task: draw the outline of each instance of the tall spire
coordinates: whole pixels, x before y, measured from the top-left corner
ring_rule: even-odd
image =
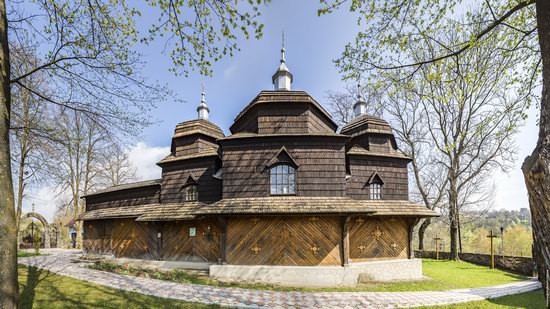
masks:
[[[363,98],[362,97],[361,93],[362,93],[361,89],[360,78],[359,78],[357,86],[357,100],[353,107],[354,111],[355,117],[358,117],[367,113],[367,104]]]
[[[285,47],[285,41],[284,30],[282,33],[282,43],[281,52],[280,65],[275,73],[272,77],[272,81],[274,86],[274,90],[281,91],[287,91],[291,90],[291,85],[293,80],[293,76],[286,65],[285,52],[286,52]]]
[[[198,119],[202,119],[207,120],[209,119],[209,109],[206,103],[205,96],[205,90],[204,85],[205,84],[201,83],[201,100],[198,107],[197,108],[198,115]]]

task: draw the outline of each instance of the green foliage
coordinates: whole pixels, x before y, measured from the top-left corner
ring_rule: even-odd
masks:
[[[514,69],[507,73],[510,85],[514,85],[515,89],[520,96],[524,96],[528,105],[535,97],[532,91],[540,82],[541,66],[534,6],[535,0],[503,0],[471,2],[462,0],[396,0],[362,1],[321,0],[318,15],[328,14],[338,9],[346,9],[356,16],[359,24],[362,28],[356,36],[355,41],[346,45],[343,53],[335,62],[348,79],[360,76],[378,76],[380,71],[398,70],[402,79],[416,73],[418,69],[444,59],[456,60],[469,50],[491,41],[499,52],[496,57],[515,57]],[[449,42],[448,35],[456,34],[462,37],[461,42]],[[412,56],[421,51],[425,52],[419,57]],[[411,46],[416,47],[411,54]]]

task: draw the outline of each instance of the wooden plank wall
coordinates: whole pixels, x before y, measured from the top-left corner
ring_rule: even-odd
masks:
[[[317,217],[313,216],[299,217],[284,217],[232,217],[227,219],[227,264],[250,265],[300,265],[304,266],[321,265],[341,265],[340,247],[342,239],[341,224],[341,217]]]
[[[158,230],[157,223],[153,222],[136,222],[134,218],[122,219],[113,220],[112,231],[112,246],[115,257],[122,257],[157,260],[160,257],[159,252],[159,242],[157,234]]]
[[[359,262],[388,259],[404,259],[408,258],[409,241],[408,235],[409,231],[409,224],[405,219],[399,218],[365,218],[360,217],[356,218],[352,218],[350,224],[350,256],[351,262]]]
[[[222,182],[218,179],[212,177],[216,170],[217,166],[216,160],[220,160],[216,157],[205,157],[172,164],[164,166],[162,174],[162,186],[161,195],[162,203],[180,203],[185,201],[185,193],[182,189],[191,172],[198,181],[198,199],[205,202],[221,200]]]
[[[347,196],[356,199],[370,199],[369,190],[367,182],[375,170],[382,179],[384,183],[382,189],[382,199],[387,200],[408,200],[408,185],[407,162],[403,160],[398,160],[390,158],[373,158],[354,156],[349,156],[348,161],[349,167],[352,177],[347,180]]]
[[[234,145],[224,145],[223,162],[223,198],[256,197],[269,196],[270,170],[267,164],[278,153],[282,146],[285,146],[289,153],[299,166],[297,170],[297,196],[344,196],[346,187],[345,176],[345,164],[344,141],[327,138],[318,140],[311,138],[298,140],[287,138],[283,140],[273,139],[262,141],[241,141]]]
[[[92,254],[109,254],[112,252],[111,247],[111,230],[112,220],[92,220],[90,221],[84,221],[83,224],[84,233],[83,242],[83,248],[85,253]]]
[[[183,156],[200,153],[200,152],[208,150],[217,150],[220,146],[213,140],[215,139],[197,135],[188,136],[180,137],[174,139],[175,153],[176,156]]]
[[[208,218],[207,219],[188,221],[174,221],[162,223],[162,260],[203,262],[204,261],[217,262],[219,257],[219,247],[220,233],[219,224],[216,219]],[[196,227],[196,236],[192,237],[188,234],[191,227]]]
[[[142,187],[98,195],[86,197],[86,211],[97,209],[126,206],[135,206],[155,203],[159,203],[160,195],[160,186],[157,185]]]

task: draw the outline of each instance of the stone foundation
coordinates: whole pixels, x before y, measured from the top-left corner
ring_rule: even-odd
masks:
[[[420,259],[401,259],[397,260],[376,261],[351,264],[347,267],[335,266],[268,266],[260,265],[256,266],[242,265],[210,265],[210,276],[217,279],[225,281],[241,281],[251,283],[265,283],[285,286],[306,287],[323,287],[346,286],[354,286],[361,282],[377,282],[407,280],[417,280],[422,279],[422,263]]]

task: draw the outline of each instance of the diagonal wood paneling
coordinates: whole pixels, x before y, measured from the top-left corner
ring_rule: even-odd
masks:
[[[145,259],[159,259],[158,249],[159,251],[157,233],[158,231],[157,224],[153,222],[136,222],[133,218],[127,219],[113,220],[112,246],[115,257],[123,257]]]
[[[228,219],[227,244],[227,264],[256,265],[339,265],[341,261],[340,254],[341,236],[340,217],[284,217],[234,217]]]
[[[95,220],[91,221],[84,221],[83,225],[84,231],[83,248],[86,253],[93,254],[110,254],[111,252],[111,220]]]
[[[207,219],[188,221],[178,221],[166,222],[163,224],[162,247],[162,260],[195,261],[200,262],[205,261],[209,261],[213,262],[218,261],[219,253],[219,244],[220,234],[218,222],[214,219],[208,218]],[[192,237],[188,234],[191,227],[196,227],[196,236]]]
[[[350,258],[352,262],[358,262],[381,259],[395,259],[399,258],[403,259],[407,258],[408,246],[408,224],[404,219],[396,218],[352,218],[350,224]]]

